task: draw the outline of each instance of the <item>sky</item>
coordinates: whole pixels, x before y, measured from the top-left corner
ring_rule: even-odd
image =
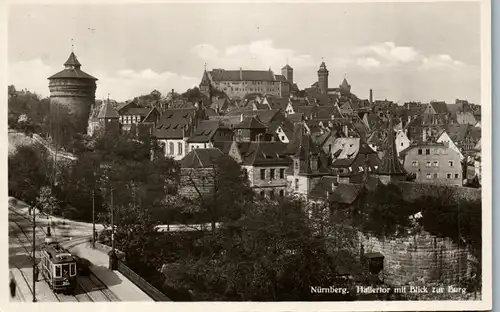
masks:
[[[47,77],[63,69],[63,65],[73,49],[82,65],[82,70],[98,78],[96,96],[99,100],[108,96],[120,102],[156,90],[165,94],[173,89],[180,93],[200,83],[204,68],[271,70],[278,74],[287,62],[294,70],[294,79],[302,90],[316,81],[320,63],[324,60],[329,71],[329,87],[337,87],[345,76],[352,87],[352,92],[361,98],[367,98],[372,88],[374,99],[386,99],[398,102],[439,100],[452,103],[458,98],[480,104],[481,83],[480,8],[478,3],[428,2],[424,3],[322,3],[300,4],[287,3],[207,4],[184,3],[100,5],[61,5],[11,4],[8,13],[8,83],[48,97],[49,93]]]

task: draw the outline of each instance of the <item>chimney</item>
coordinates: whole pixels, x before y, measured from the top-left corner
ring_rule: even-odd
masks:
[[[423,128],[422,133],[422,141],[425,142],[427,141],[427,133],[425,128]]]
[[[370,89],[369,94],[369,101],[371,105],[373,102],[373,93],[372,89]]]
[[[407,120],[407,124],[409,124],[411,121],[411,116],[408,116]]]
[[[240,80],[243,80],[243,76],[242,69],[240,66]]]
[[[240,121],[241,123],[244,119],[244,114],[242,114],[244,113],[240,114]]]
[[[172,100],[171,98],[172,104],[172,109],[174,106],[174,89],[172,89]]]
[[[343,131],[346,137],[348,137],[348,126],[346,125],[343,126]]]

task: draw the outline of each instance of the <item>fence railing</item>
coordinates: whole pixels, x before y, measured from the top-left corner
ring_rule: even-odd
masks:
[[[125,253],[119,250],[115,249],[118,259],[118,263],[117,270],[143,291],[150,297],[155,301],[172,301],[161,292],[127,266],[125,265],[123,261],[125,258]],[[113,249],[109,246],[98,242],[95,243],[95,248],[107,254]],[[159,275],[163,273],[158,272]]]
[[[131,281],[149,296],[155,301],[172,301],[167,297],[161,292],[145,280],[132,270],[125,265],[122,261],[118,261],[118,271],[121,273]]]

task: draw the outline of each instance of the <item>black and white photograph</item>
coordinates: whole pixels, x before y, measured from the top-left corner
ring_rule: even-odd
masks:
[[[113,3],[55,2],[7,3],[6,8],[6,58],[5,83],[8,138],[5,142],[8,199],[8,238],[4,241],[9,273],[4,292],[9,304],[32,303],[128,302],[173,304],[155,307],[174,309],[180,304],[197,303],[181,310],[219,311],[227,306],[227,310],[284,310],[381,311],[395,307],[402,310],[491,310],[491,53],[490,1],[476,1],[224,2],[135,2]]]

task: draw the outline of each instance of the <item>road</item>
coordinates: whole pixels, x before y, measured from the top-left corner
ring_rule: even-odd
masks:
[[[31,219],[13,204],[9,203],[9,264],[10,276],[16,280],[17,287],[16,292],[16,297],[10,300],[14,302],[30,302],[34,299],[32,290],[33,280],[32,238],[33,232]],[[35,294],[37,301],[44,302],[101,302],[118,301],[118,299],[98,277],[93,274],[89,276],[77,276],[77,288],[74,295],[54,294],[46,282],[40,276],[40,280],[35,284]],[[58,239],[64,247],[68,248],[75,245],[87,242],[91,233],[91,227],[89,232],[82,231],[82,228],[76,228],[72,225],[64,225],[60,224],[54,227],[54,237]],[[45,217],[36,220],[37,226],[35,231],[36,253],[35,251],[36,262],[40,261],[39,248],[45,237],[45,232],[48,221]]]

